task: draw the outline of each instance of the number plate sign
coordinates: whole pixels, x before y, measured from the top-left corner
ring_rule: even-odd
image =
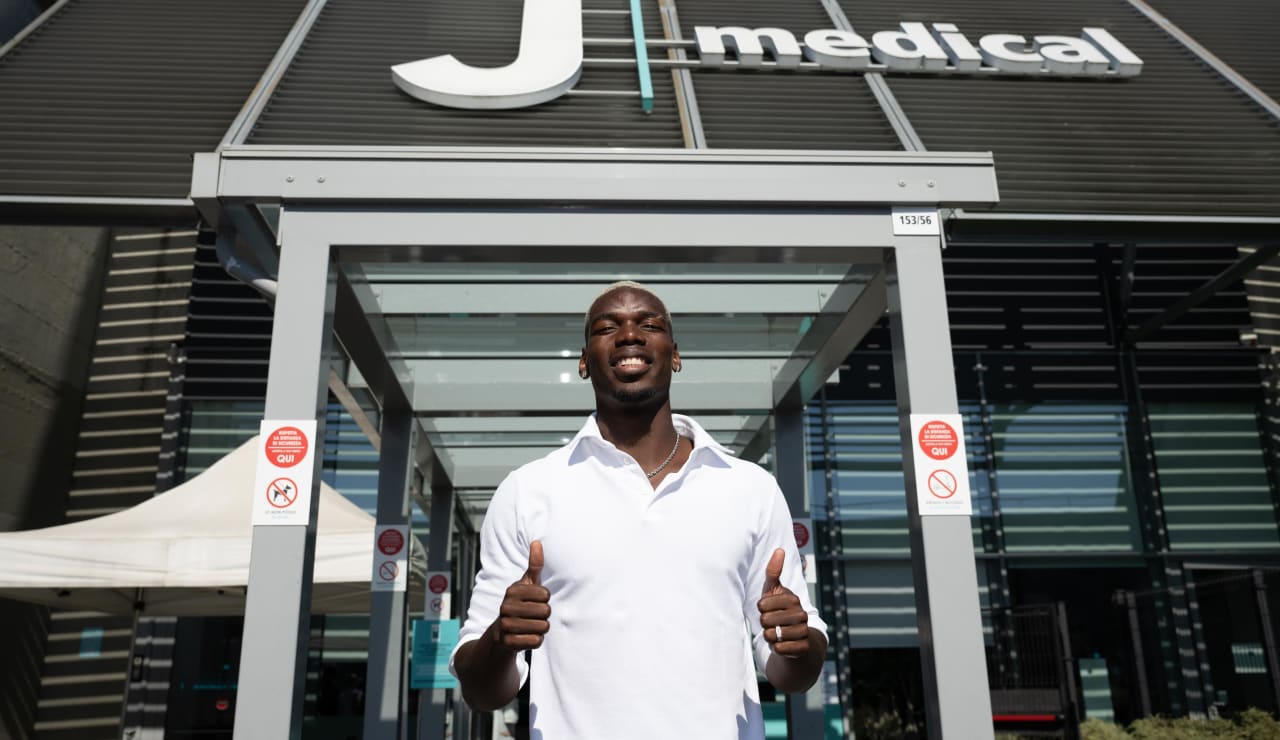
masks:
[[[894,236],[921,235],[940,235],[940,221],[938,211],[933,208],[912,208],[896,208],[892,210],[893,230]]]

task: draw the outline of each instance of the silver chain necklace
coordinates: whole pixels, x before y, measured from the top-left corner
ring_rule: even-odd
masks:
[[[677,432],[675,444],[666,459],[656,468],[652,471],[646,474],[648,479],[652,479],[654,477],[667,467],[674,459],[678,450],[681,438],[681,435]]]

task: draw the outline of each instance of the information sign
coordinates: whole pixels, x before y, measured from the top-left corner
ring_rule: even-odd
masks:
[[[793,519],[793,531],[800,557],[806,583],[817,584],[816,564],[813,531],[813,520],[809,518]]]
[[[425,689],[446,689],[458,687],[457,679],[452,676],[448,669],[449,657],[459,641],[460,622],[456,619],[444,620],[414,620],[412,634],[411,675],[410,684],[412,688]]]
[[[970,493],[962,422],[959,414],[910,414],[911,439],[915,449],[911,452],[914,465],[918,509],[921,516],[938,515],[971,515]]]
[[[264,420],[260,423],[252,513],[252,526],[292,525],[305,526],[309,519],[314,470],[313,462],[316,419],[301,420]]]
[[[371,591],[393,591],[404,592],[407,588],[408,556],[409,549],[408,545],[409,527],[402,525],[383,525],[375,527],[374,544],[373,572],[371,578]]]
[[[429,571],[426,575],[426,605],[424,611],[424,620],[436,620],[447,619],[451,614],[451,573],[447,571]]]

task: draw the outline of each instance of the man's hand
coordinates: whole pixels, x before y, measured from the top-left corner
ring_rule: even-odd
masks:
[[[758,602],[760,621],[765,638],[775,653],[788,658],[799,658],[808,654],[810,647],[808,617],[798,597],[780,582],[786,552],[780,548],[775,550],[767,566],[762,598]]]
[[[513,652],[540,647],[549,628],[548,620],[551,613],[549,604],[550,592],[539,583],[543,564],[543,551],[540,541],[536,540],[530,543],[528,566],[522,578],[508,587],[499,609],[499,615],[495,623],[497,642],[504,648]]]
[[[471,708],[480,711],[494,711],[510,703],[517,696],[520,681],[516,661],[518,652],[539,647],[549,629],[549,591],[539,583],[544,557],[541,542],[536,540],[530,543],[528,566],[523,576],[506,590],[497,618],[478,639],[464,644],[458,650],[454,663],[460,681],[464,699]]]

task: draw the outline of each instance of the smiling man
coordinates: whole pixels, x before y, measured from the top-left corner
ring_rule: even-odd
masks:
[[[481,531],[482,565],[452,665],[470,707],[491,711],[512,701],[524,681],[529,680],[532,736],[550,740],[577,738],[677,738],[757,740],[764,737],[752,652],[770,682],[782,692],[803,692],[817,680],[826,651],[826,627],[807,597],[786,502],[771,475],[720,446],[691,418],[672,413],[669,395],[672,377],[682,366],[669,312],[657,296],[640,284],[625,281],[609,286],[589,307],[578,375],[592,383],[597,410],[569,444],[511,473],[494,494]]]

